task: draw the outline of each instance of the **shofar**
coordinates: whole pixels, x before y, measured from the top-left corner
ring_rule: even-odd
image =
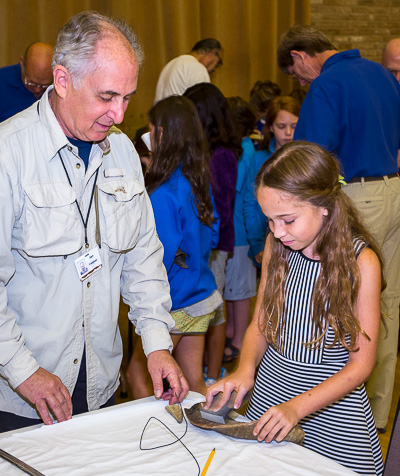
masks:
[[[231,437],[241,439],[255,440],[258,438],[252,433],[258,421],[244,422],[239,422],[234,419],[238,414],[232,410],[229,413],[225,420],[225,424],[210,421],[203,418],[200,413],[203,403],[197,403],[190,408],[184,410],[187,417],[190,423],[195,426],[207,430],[212,430]],[[305,434],[303,429],[297,424],[284,438],[283,440],[295,443],[301,445],[303,444]]]

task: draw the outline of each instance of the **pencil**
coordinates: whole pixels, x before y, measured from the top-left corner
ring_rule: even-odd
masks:
[[[201,476],[205,476],[207,472],[207,471],[215,453],[215,449],[214,447],[210,454],[203,470],[201,474]]]

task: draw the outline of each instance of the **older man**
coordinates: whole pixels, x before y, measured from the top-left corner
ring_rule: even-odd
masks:
[[[400,82],[400,38],[396,38],[389,41],[386,45],[383,51],[382,56],[382,65],[386,68],[393,73],[397,80]]]
[[[162,264],[163,249],[157,235],[151,206],[143,184],[140,161],[129,139],[113,126],[121,122],[131,97],[135,94],[142,53],[136,37],[127,25],[92,12],[83,12],[72,18],[59,33],[53,60],[54,87],[49,88],[39,102],[0,126],[0,214],[2,218],[0,245],[0,426],[2,431],[37,423],[39,417],[48,425],[53,417],[59,421],[67,420],[74,413],[97,409],[114,402],[122,355],[122,345],[118,327],[119,292],[130,307],[129,316],[141,336],[156,397],[170,398],[171,403],[182,399],[189,388],[171,353],[172,343],[168,332],[174,323],[168,312],[171,304],[166,272]],[[170,389],[163,393],[162,377],[169,381]]]
[[[28,46],[24,55],[20,57],[20,62],[14,65],[0,68],[0,122],[27,108],[40,98],[44,91],[52,82],[52,71],[51,64],[53,53],[53,47],[47,43],[35,42]]]
[[[397,174],[397,154],[400,144],[400,87],[394,76],[379,64],[362,58],[358,50],[350,50],[339,53],[322,32],[309,26],[299,26],[291,29],[281,37],[278,47],[278,63],[282,71],[298,79],[301,85],[312,83],[302,106],[294,137],[318,143],[337,155],[342,163],[346,182],[344,190],[355,202],[381,247],[384,259],[387,287],[382,296],[382,310],[387,316],[388,338],[382,328],[376,365],[367,387],[377,427],[383,430],[386,426],[391,403],[396,365],[399,319],[400,283],[400,180]]]
[[[194,45],[190,53],[182,55],[170,61],[163,69],[160,74],[157,84],[155,98],[155,102],[174,94],[181,95],[190,87],[196,84],[204,82],[210,82],[210,74],[222,65],[222,56],[223,50],[219,41],[212,38],[208,38],[199,41]]]

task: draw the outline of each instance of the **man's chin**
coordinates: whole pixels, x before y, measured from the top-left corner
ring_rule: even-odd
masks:
[[[107,137],[109,129],[105,130],[107,131],[99,131],[93,132],[89,135],[88,136],[87,140],[91,142],[100,142],[104,140]]]
[[[90,130],[90,135],[92,136],[91,140],[95,142],[98,142],[104,140],[107,136],[109,131],[113,125],[114,124],[108,125],[104,125],[97,123],[96,124],[97,127],[92,128],[91,132]]]

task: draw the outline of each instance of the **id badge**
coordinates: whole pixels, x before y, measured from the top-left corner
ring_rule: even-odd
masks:
[[[83,281],[91,275],[98,271],[102,266],[101,257],[100,259],[99,250],[97,246],[83,255],[76,259],[74,261],[78,275],[80,281]]]

